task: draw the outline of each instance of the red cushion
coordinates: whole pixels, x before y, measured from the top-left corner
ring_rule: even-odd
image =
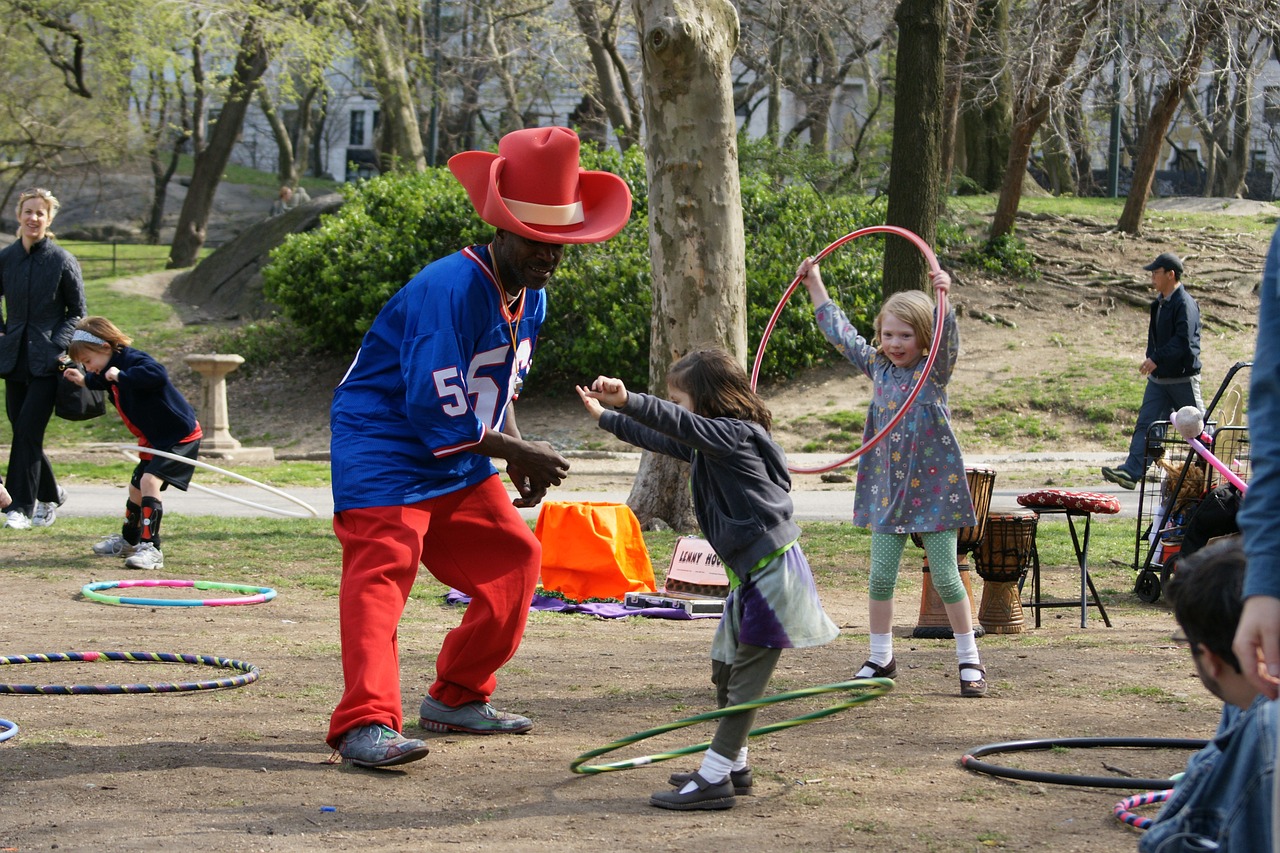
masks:
[[[1117,514],[1120,510],[1120,501],[1116,496],[1103,493],[1061,490],[1063,489],[1043,489],[1018,496],[1017,501],[1020,505],[1035,508],[1062,508],[1092,512],[1102,514]]]

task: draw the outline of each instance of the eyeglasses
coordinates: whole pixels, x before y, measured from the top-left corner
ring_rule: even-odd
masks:
[[[1172,642],[1181,647],[1188,648],[1193,656],[1199,655],[1199,642],[1190,639],[1183,630],[1177,630],[1171,637]]]

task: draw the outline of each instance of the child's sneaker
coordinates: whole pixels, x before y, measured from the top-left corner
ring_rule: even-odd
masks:
[[[128,543],[121,534],[115,533],[95,544],[92,548],[94,554],[98,556],[112,556],[127,557],[132,555],[135,551],[137,546]]]
[[[341,739],[337,750],[343,759],[354,765],[372,768],[389,767],[414,761],[425,757],[429,752],[427,745],[421,740],[407,738],[386,725],[370,724],[352,729],[345,733]]]
[[[136,546],[134,553],[125,560],[124,566],[129,569],[150,570],[160,569],[164,567],[164,560],[163,553],[150,542],[141,542]]]
[[[139,546],[134,546],[118,533],[114,533],[93,546],[93,553],[100,557],[129,557]]]

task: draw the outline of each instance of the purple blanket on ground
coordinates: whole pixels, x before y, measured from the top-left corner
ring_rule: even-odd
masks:
[[[682,620],[709,618],[719,618],[719,614],[691,614],[680,608],[655,607],[641,608],[629,608],[620,603],[599,602],[583,603],[572,603],[559,598],[534,593],[529,609],[556,612],[581,613],[609,619],[637,616]],[[445,596],[445,603],[451,605],[466,604],[470,602],[470,597],[452,588]]]

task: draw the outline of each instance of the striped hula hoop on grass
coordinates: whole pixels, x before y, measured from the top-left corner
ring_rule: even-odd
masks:
[[[270,601],[277,596],[276,590],[267,587],[196,580],[154,579],[140,580],[116,580],[95,582],[83,586],[81,592],[87,599],[102,603],[117,605],[162,606],[223,606],[257,604]],[[198,590],[222,590],[241,593],[241,597],[209,599],[170,599],[140,598],[104,595],[99,591],[107,589],[135,587],[192,588]]]
[[[869,678],[795,690],[689,717],[626,737],[580,755],[570,765],[570,771],[580,774],[593,774],[634,768],[704,751],[710,746],[710,741],[662,753],[597,765],[586,765],[587,760],[663,733],[698,723],[735,715],[764,706],[811,696],[835,692],[862,691],[848,700],[813,712],[760,727],[749,732],[748,737],[754,737],[815,721],[862,703],[878,698],[893,689],[894,681],[886,678]]]
[[[196,664],[240,671],[242,675],[205,681],[144,684],[94,684],[50,685],[0,684],[0,694],[69,695],[186,692],[243,686],[256,681],[260,674],[259,668],[252,664],[216,656],[132,651],[89,651],[0,656],[0,666],[36,663],[119,661],[130,662]]]

